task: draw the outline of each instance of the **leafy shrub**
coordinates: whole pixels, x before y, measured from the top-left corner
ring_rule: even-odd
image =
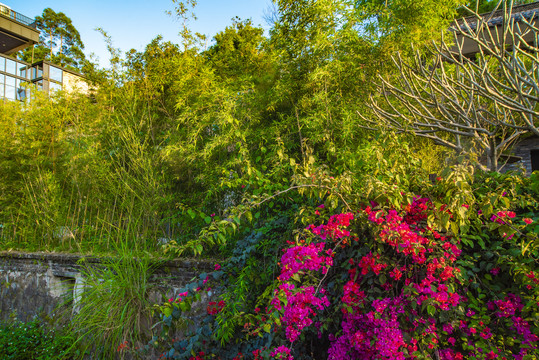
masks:
[[[36,318],[31,321],[26,323],[17,321],[13,322],[0,324],[0,358],[8,360],[49,360],[70,358],[75,356],[76,352],[71,350],[71,346],[74,340],[73,336],[67,333],[63,328],[59,329],[49,328],[44,324],[40,318]]]
[[[183,340],[172,342],[172,346],[162,356],[177,359],[209,359],[216,356],[225,359],[293,359],[454,359],[535,358],[539,342],[538,283],[538,259],[535,251],[538,204],[533,188],[534,181],[514,174],[503,175],[473,172],[472,168],[463,163],[443,172],[433,184],[420,173],[403,169],[397,174],[408,178],[387,182],[396,173],[366,179],[363,191],[343,193],[334,203],[326,190],[302,196],[286,194],[302,204],[290,208],[286,229],[264,232],[269,223],[263,220],[252,223],[250,233],[234,243],[233,256],[211,274],[204,274],[161,308],[165,324],[181,318],[202,291],[208,291],[207,278],[220,279],[222,287],[218,298],[212,299],[205,321]],[[273,257],[261,256],[262,249]]]

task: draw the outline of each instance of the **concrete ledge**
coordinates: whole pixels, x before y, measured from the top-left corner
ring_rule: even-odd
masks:
[[[0,252],[0,320],[8,320],[13,313],[21,320],[26,321],[41,313],[53,314],[68,298],[75,299],[80,295],[80,288],[84,281],[81,271],[82,263],[96,267],[105,266],[112,258],[89,257],[75,254],[46,253]],[[173,296],[184,286],[201,273],[212,271],[214,262],[210,261],[189,259],[176,259],[162,262],[155,270],[150,280],[155,289],[150,295],[150,302],[160,303],[162,295]],[[69,306],[77,307],[72,300]]]

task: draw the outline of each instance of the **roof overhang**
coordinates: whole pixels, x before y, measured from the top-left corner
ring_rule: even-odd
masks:
[[[531,29],[530,25],[534,27],[539,26],[539,8],[538,3],[527,5],[517,6],[512,9],[511,18],[505,18],[503,10],[499,10],[492,13],[483,14],[478,17],[470,17],[459,20],[456,25],[449,29],[456,34],[456,43],[449,51],[459,53],[467,57],[472,57],[481,50],[479,44],[474,40],[467,37],[466,33],[474,32],[481,41],[493,48],[503,43],[506,48],[514,45],[515,39],[521,47],[523,41],[529,44],[537,45],[536,32]],[[512,31],[520,36],[511,36]],[[484,51],[487,46],[480,46]]]
[[[39,42],[39,31],[29,26],[20,23],[0,13],[0,53],[9,55],[35,44]]]

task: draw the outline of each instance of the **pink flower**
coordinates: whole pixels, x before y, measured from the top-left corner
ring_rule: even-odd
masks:
[[[291,356],[291,350],[285,346],[284,345],[276,348],[270,355],[271,357],[284,360],[293,360],[293,356]]]
[[[530,225],[529,224],[533,223],[533,220],[529,218],[524,218],[523,220],[526,224]]]
[[[221,267],[217,262],[214,267],[214,270],[217,271],[221,269]]]

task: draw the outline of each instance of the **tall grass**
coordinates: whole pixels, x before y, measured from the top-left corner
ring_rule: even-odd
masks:
[[[134,94],[123,94],[114,99],[122,102],[115,105],[103,100],[95,103],[83,98],[38,99],[31,105],[0,104],[0,167],[0,248],[28,251],[62,251],[101,254],[112,252],[123,243],[140,252],[160,250],[161,238],[177,238],[180,228],[169,218],[174,218],[175,202],[170,190],[171,181],[163,170],[159,144],[154,142],[144,126],[153,121],[148,114],[140,112],[138,100],[130,98]]]
[[[82,274],[84,281],[81,294],[75,299],[74,310],[71,321],[73,333],[79,338],[73,346],[81,348],[83,353],[91,353],[93,358],[114,359],[118,357],[123,358],[129,349],[142,348],[151,339],[152,312],[149,297],[152,286],[149,281],[152,274],[159,263],[147,256],[141,256],[124,245],[117,249],[118,257],[108,259],[99,264],[84,264]],[[127,345],[122,351],[118,350]],[[132,351],[135,356],[138,352]]]

